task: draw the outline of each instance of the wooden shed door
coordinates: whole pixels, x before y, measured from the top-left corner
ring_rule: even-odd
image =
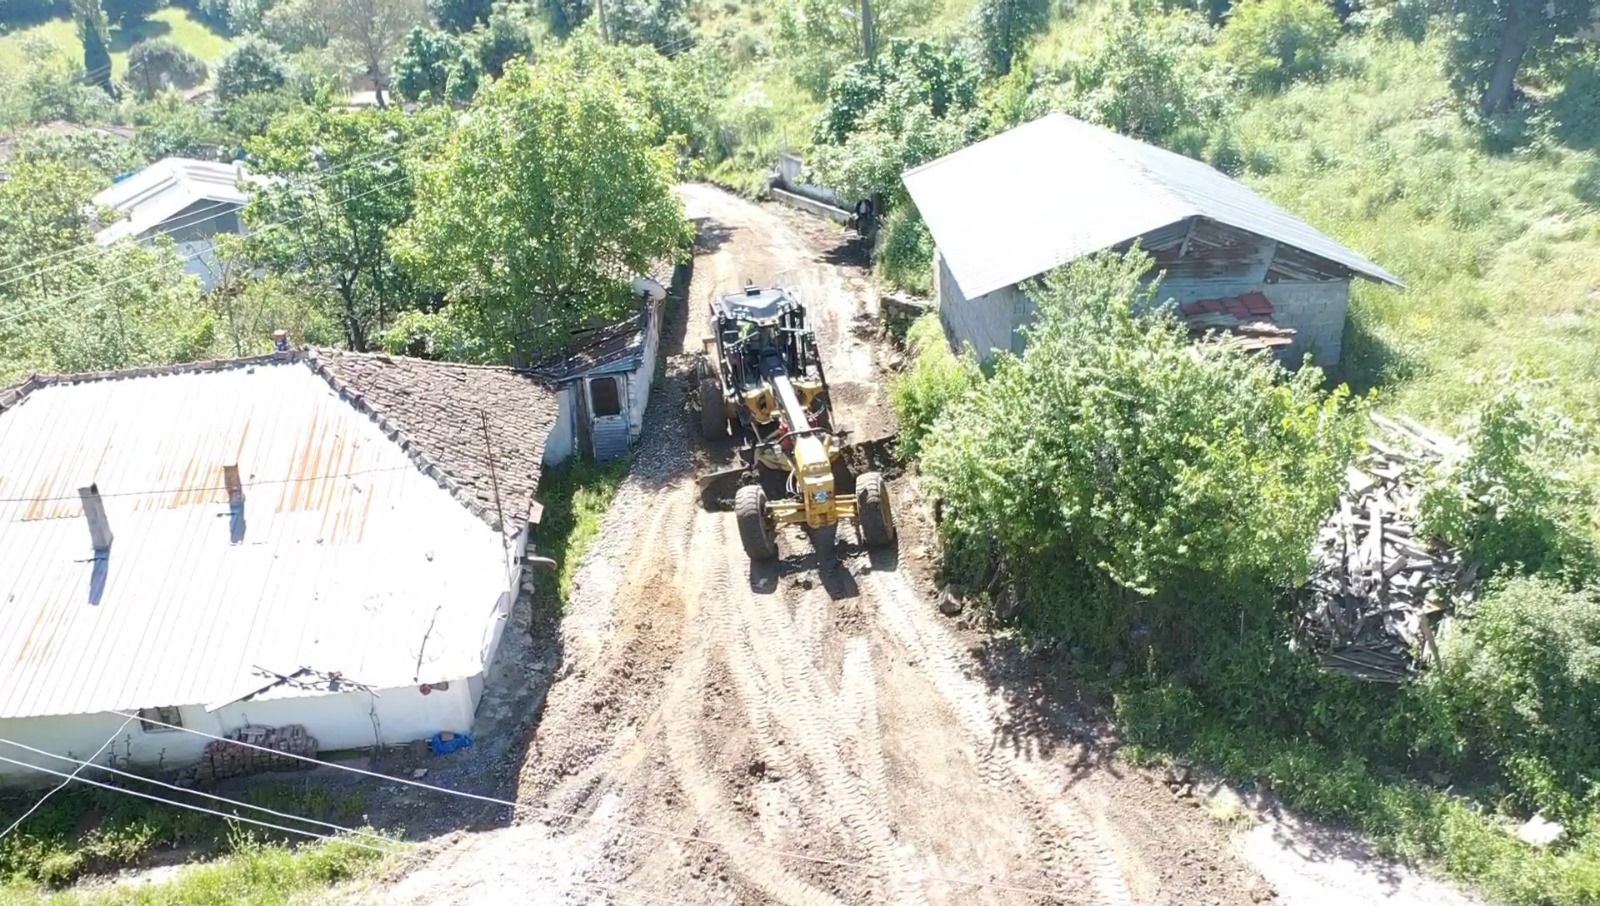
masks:
[[[598,460],[610,460],[626,454],[629,438],[627,381],[625,375],[601,375],[587,378],[584,383],[593,455]]]

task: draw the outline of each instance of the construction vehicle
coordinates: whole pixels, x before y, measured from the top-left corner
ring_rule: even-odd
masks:
[[[744,291],[725,295],[711,302],[710,332],[698,363],[701,428],[708,441],[735,440],[740,464],[701,478],[702,498],[709,502],[726,500],[725,488],[734,487],[733,504],[742,545],[752,560],[771,560],[777,556],[777,528],[797,524],[811,530],[831,529],[844,519],[854,520],[861,542],[872,547],[892,543],[896,532],[883,472],[873,470],[854,475],[849,460],[874,459],[861,445],[847,447],[834,429],[827,384],[814,333],[807,322],[805,306],[788,290],[748,286]]]

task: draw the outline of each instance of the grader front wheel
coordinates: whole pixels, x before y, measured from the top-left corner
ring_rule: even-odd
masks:
[[[775,521],[769,513],[766,493],[759,484],[740,486],[735,497],[735,515],[741,542],[748,556],[755,561],[769,561],[776,558],[778,552]]]
[[[883,475],[878,472],[865,472],[856,479],[856,495],[857,521],[862,540],[867,546],[874,547],[888,545],[894,541],[896,532],[889,492]]]

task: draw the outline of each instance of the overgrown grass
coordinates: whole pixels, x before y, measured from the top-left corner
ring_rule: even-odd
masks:
[[[261,842],[241,834],[234,842],[231,855],[185,869],[174,879],[162,882],[93,891],[41,892],[27,885],[14,883],[0,888],[0,897],[4,902],[42,906],[214,906],[218,904],[248,904],[252,906],[274,906],[315,901],[317,893],[330,886],[372,873],[385,861],[382,853],[339,841],[295,847]]]
[[[255,840],[235,835],[236,826],[223,819],[113,791],[74,785],[53,796],[10,836],[0,843],[0,881],[25,885],[61,886],[85,874],[136,866],[158,851],[181,848],[200,856],[230,851],[237,843]],[[241,798],[250,803],[345,826],[362,824],[366,801],[359,793],[334,793],[309,784],[281,782],[253,784]],[[41,791],[17,791],[0,803],[0,826],[5,826],[35,802]],[[211,803],[196,799],[193,803],[211,808]]]
[[[628,469],[628,459],[598,464],[576,456],[573,462],[543,473],[537,495],[544,508],[534,545],[535,553],[555,559],[559,566],[555,576],[541,572],[540,582],[543,592],[553,592],[564,607],[570,598],[573,580],[582,561],[598,535],[606,513]]]
[[[134,44],[146,39],[158,37],[169,38],[214,68],[226,55],[232,45],[231,39],[210,30],[207,26],[191,17],[188,10],[178,7],[167,7],[131,29],[112,28],[111,33],[113,75],[120,79],[126,72],[126,52]],[[0,36],[0,77],[9,77],[26,63],[21,51],[23,42],[31,38],[41,39],[57,48],[70,59],[81,62],[82,49],[73,24],[69,19],[59,18]]]

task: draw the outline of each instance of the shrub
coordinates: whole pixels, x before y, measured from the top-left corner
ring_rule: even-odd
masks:
[[[944,525],[949,533],[988,540],[1017,582],[1023,614],[1050,626],[1104,630],[1108,621],[1145,620],[1191,650],[1201,628],[1235,625],[1242,610],[1269,608],[1275,591],[1304,578],[1311,539],[1336,496],[1358,429],[1348,414],[1347,391],[1324,393],[1313,367],[1289,376],[1276,363],[1216,344],[1195,345],[1170,313],[1139,314],[1154,298],[1143,282],[1151,260],[1138,253],[1096,256],[1051,274],[1026,288],[1040,311],[1021,359],[1001,354],[992,377],[947,410],[922,457],[931,492],[946,498]]]
[[[1589,807],[1600,805],[1600,775],[1596,775],[1596,755],[1600,748],[1600,598],[1593,589],[1571,591],[1547,579],[1517,578],[1492,586],[1444,652],[1443,671],[1429,679],[1431,688],[1454,727],[1463,747],[1490,759],[1505,775],[1521,804],[1530,810],[1543,809],[1566,821],[1576,817],[1585,798]]]
[[[1211,53],[1214,31],[1200,14],[1189,12],[1154,13],[1119,7],[1109,14],[1084,56],[1064,68],[1050,104],[1080,117],[1159,144],[1183,129],[1207,130],[1221,119],[1226,110],[1229,85],[1225,74],[1215,65]]]
[[[973,13],[973,27],[987,66],[993,74],[1006,75],[1027,38],[1048,26],[1051,5],[1049,0],[981,0]]]
[[[36,163],[52,162],[71,167],[86,167],[105,177],[114,177],[131,172],[140,166],[141,160],[133,145],[126,140],[99,130],[86,130],[78,132],[64,132],[37,130],[18,137],[16,144],[16,161]]]
[[[882,241],[877,251],[879,274],[891,286],[923,295],[931,295],[933,258],[935,249],[933,239],[919,213],[911,205],[902,205],[891,210],[884,220]]]
[[[919,317],[907,333],[907,350],[912,359],[912,366],[892,383],[891,396],[899,424],[899,452],[912,460],[918,457],[933,425],[948,407],[979,382],[980,374],[975,360],[968,355],[959,356],[951,350],[937,312]]]
[[[1552,411],[1537,407],[1514,378],[1507,378],[1473,418],[1463,438],[1470,452],[1458,461],[1445,464],[1429,481],[1420,504],[1420,526],[1424,532],[1468,553],[1491,572],[1509,568],[1581,576],[1590,575],[1597,564],[1588,517],[1594,502],[1588,487],[1571,476],[1565,468],[1587,450],[1584,440],[1570,421]]]
[[[168,38],[156,38],[136,43],[128,52],[127,80],[139,96],[149,98],[167,88],[187,89],[203,83],[207,76],[207,68],[200,59]]]
[[[216,80],[216,93],[220,100],[229,101],[251,94],[275,91],[284,87],[288,80],[288,67],[278,46],[262,38],[251,36],[240,41],[229,54],[219,68]]]
[[[1325,71],[1330,53],[1339,37],[1340,24],[1328,0],[1242,0],[1232,12],[1222,33],[1219,50],[1249,84],[1258,89],[1278,89],[1300,78],[1318,75]]]
[[[1589,149],[1600,147],[1600,51],[1591,50],[1581,54],[1575,54],[1565,62],[1561,88],[1548,107],[1554,133],[1562,140],[1577,147]]]

